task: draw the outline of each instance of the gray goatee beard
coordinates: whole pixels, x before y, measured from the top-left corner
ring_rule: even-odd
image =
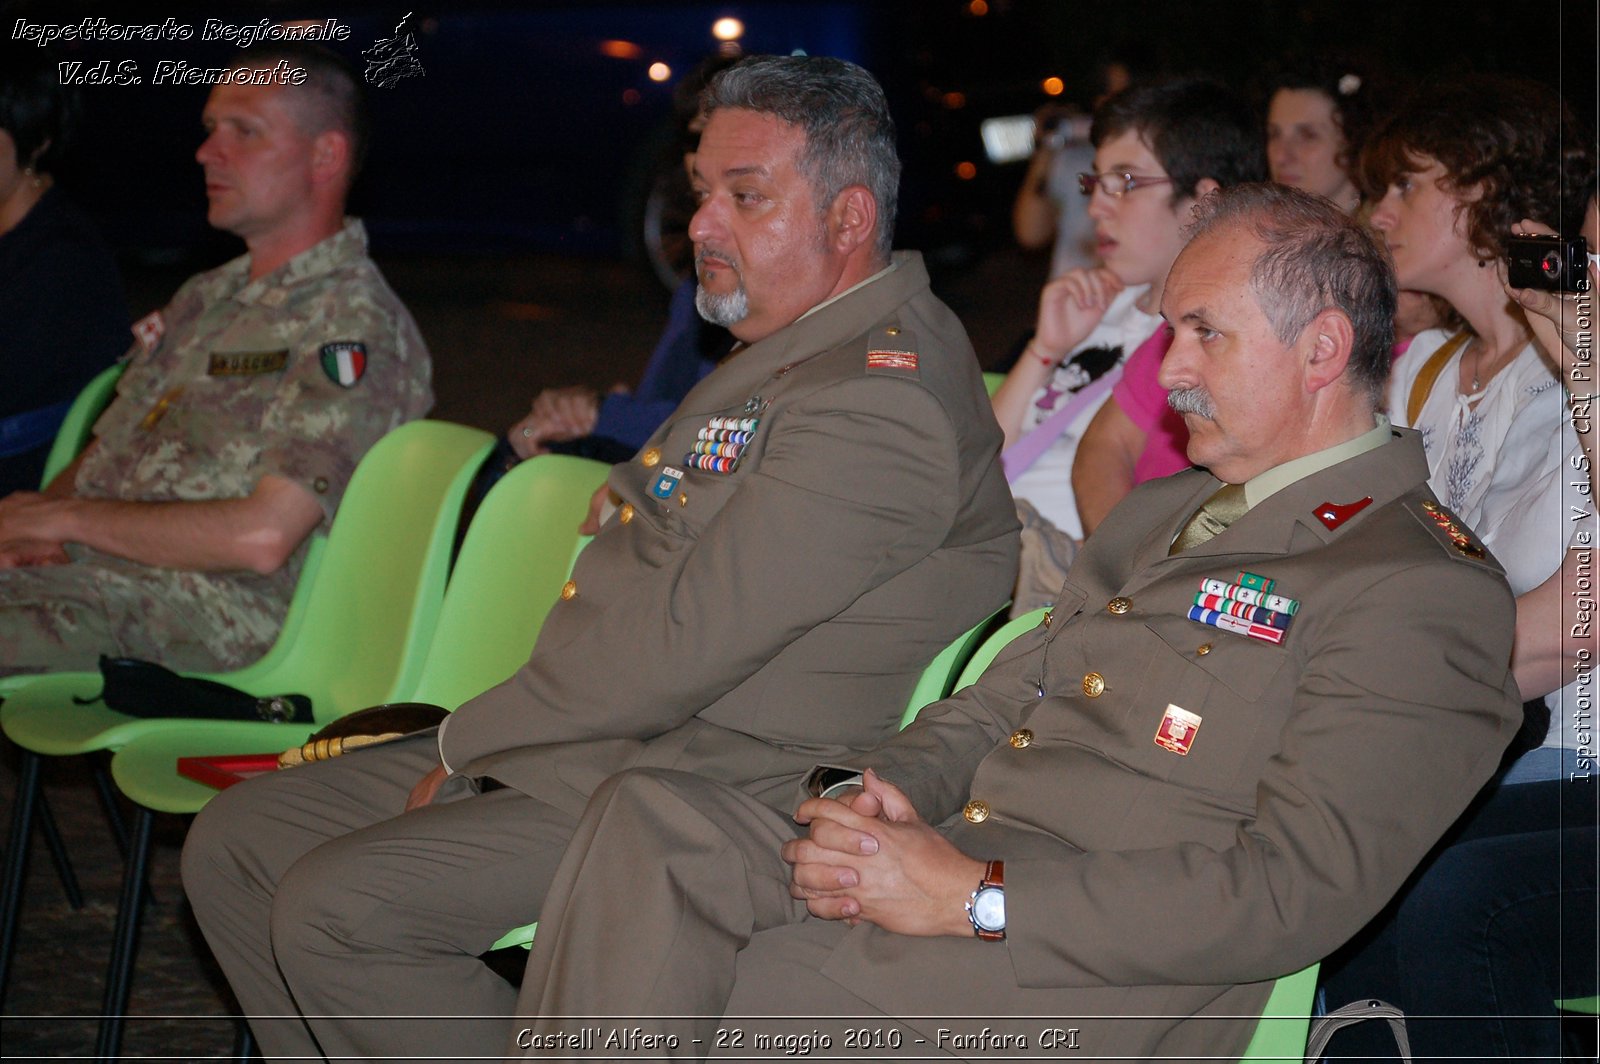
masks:
[[[1170,408],[1181,414],[1193,414],[1213,421],[1216,416],[1216,410],[1210,394],[1202,386],[1184,389],[1170,389],[1166,398]]]
[[[748,296],[738,269],[730,260],[723,260],[728,261],[739,283],[736,289],[729,293],[714,293],[707,290],[703,283],[697,285],[695,301],[696,309],[703,319],[718,326],[729,327],[745,319],[749,314]],[[707,251],[702,249],[696,253],[695,265],[698,275]]]

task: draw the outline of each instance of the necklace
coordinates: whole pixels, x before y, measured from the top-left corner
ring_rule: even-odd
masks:
[[[1483,379],[1492,379],[1493,375],[1501,368],[1499,357],[1495,355],[1491,370],[1487,375],[1483,371],[1485,358],[1484,351],[1490,345],[1480,336],[1474,338],[1472,343],[1473,365],[1470,394],[1477,394],[1484,388]],[[1513,357],[1527,343],[1525,338],[1512,346]]]

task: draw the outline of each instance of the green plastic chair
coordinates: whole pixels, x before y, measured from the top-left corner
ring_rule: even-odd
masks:
[[[474,516],[449,581],[425,657],[415,677],[396,684],[386,701],[424,701],[453,709],[511,675],[527,659],[543,623],[587,538],[577,533],[594,491],[604,482],[610,466],[590,459],[550,455],[522,462],[493,487]],[[231,728],[231,722],[191,721],[189,727],[141,735],[122,747],[111,760],[111,774],[120,790],[138,805],[137,830],[146,831],[155,813],[197,813],[218,791],[176,773],[179,757],[275,752],[303,742],[305,730],[290,739],[275,726]],[[133,956],[131,946],[113,960],[122,967],[110,975],[100,1043],[101,1056],[114,1056],[121,1033],[114,1029],[125,1006]],[[118,915],[138,911],[143,885],[131,863],[125,871],[124,900]],[[111,1000],[112,987],[118,988],[119,1000]]]
[[[46,488],[77,456],[87,445],[92,435],[92,427],[114,396],[116,385],[125,367],[124,363],[117,363],[101,371],[82,389],[69,408],[47,455],[41,479],[41,489]],[[28,676],[0,677],[0,697],[32,679]]]
[[[426,702],[453,709],[511,675],[526,660],[579,548],[588,540],[577,532],[593,494],[611,467],[595,460],[548,454],[520,463],[489,491],[472,522],[448,584],[420,674],[409,688],[391,690],[388,700]],[[111,761],[111,774],[122,793],[141,807],[158,812],[181,814],[197,813],[218,791],[176,773],[177,758],[275,752],[298,743],[274,744],[282,735],[271,731],[265,746],[260,731],[231,729],[228,722],[193,721],[187,729],[142,735],[119,750]]]
[[[1006,379],[1007,374],[994,372],[984,372],[983,379],[987,394],[992,398]]]
[[[901,730],[909,725],[923,708],[948,696],[957,686],[964,669],[1003,616],[1008,606],[1002,606],[988,617],[979,622],[941,651],[922,673],[908,703],[900,723]]]
[[[83,388],[73,402],[57,433],[46,459],[41,485],[45,487],[82,452],[90,440],[95,422],[114,397],[116,386],[127,364],[119,362],[101,371]]]
[[[1255,1032],[1242,1057],[1241,1061],[1284,1061],[1300,1064],[1305,1054],[1311,1013],[1313,1008],[1319,964],[1314,963],[1299,972],[1279,978],[1275,983]]]
[[[1587,1015],[1600,1015],[1600,995],[1565,999],[1557,999],[1554,1003],[1558,1010]]]
[[[443,422],[419,420],[396,429],[372,448],[356,469],[317,563],[314,581],[302,581],[304,596],[288,632],[261,661],[236,671],[208,676],[245,690],[265,694],[295,692],[311,696],[316,724],[385,699],[391,691],[413,689],[441,602],[455,525],[466,488],[494,441],[488,432]],[[76,705],[72,697],[95,697],[102,686],[97,672],[43,675],[8,693],[0,712],[0,728],[23,751],[0,913],[6,928],[0,963],[8,969],[41,756],[64,756],[119,749],[142,735],[191,731],[199,722],[186,718],[152,719],[126,717],[98,705]],[[140,816],[130,848],[112,970],[124,945],[130,957],[139,906],[126,904],[130,895],[140,900],[152,818]],[[256,749],[283,749],[303,741],[315,725],[212,721],[262,744]],[[119,1015],[126,998],[126,985],[108,985],[106,1016]]]

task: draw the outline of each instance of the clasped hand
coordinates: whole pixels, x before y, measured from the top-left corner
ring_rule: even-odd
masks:
[[[792,866],[790,894],[806,902],[810,913],[819,918],[871,923],[895,933],[925,936],[946,935],[969,936],[973,933],[964,905],[983,876],[985,864],[965,855],[919,816],[904,793],[868,769],[860,792],[843,799],[818,798],[805,801],[794,814],[797,822],[811,825],[808,836],[784,843],[781,857]]]

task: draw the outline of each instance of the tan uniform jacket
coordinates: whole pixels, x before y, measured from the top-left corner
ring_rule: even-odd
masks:
[[[1167,547],[1189,516],[1219,485],[1209,474],[1194,470],[1139,487],[1090,538],[1071,571],[1051,619],[1005,651],[976,686],[926,711],[917,723],[864,761],[907,791],[921,812],[974,858],[1006,858],[1007,937],[1002,945],[1017,987],[1053,991],[1044,1001],[1065,1016],[1098,1013],[1151,1019],[1120,1021],[1084,1049],[1164,1056],[1190,1052],[1236,1057],[1255,1025],[1252,1019],[1188,1023],[1160,1016],[1259,1014],[1272,979],[1318,961],[1368,921],[1489,776],[1520,721],[1519,699],[1508,669],[1515,606],[1497,563],[1463,554],[1431,515],[1425,459],[1414,433],[1397,429],[1388,444],[1300,480],[1265,500],[1212,541],[1169,559]],[[926,981],[967,979],[949,952],[973,944],[950,939],[911,939],[874,930],[847,935],[821,971],[891,1014],[910,1015]],[[1279,646],[1208,626],[1186,616],[1202,578],[1234,580],[1241,570],[1261,574],[1301,605]],[[1171,705],[1201,718],[1183,755],[1154,741]],[[973,1015],[1015,1011],[1014,987],[970,987]],[[1363,509],[1330,529],[1317,512],[1370,498]]]
[[[440,750],[450,768],[468,777],[490,777],[577,814],[599,781],[633,764],[681,768],[787,802],[793,781],[814,763],[875,746],[892,735],[921,668],[954,637],[1004,603],[1015,576],[1018,525],[997,458],[1000,438],[970,345],[956,317],[931,294],[919,256],[899,255],[898,268],[742,351],[694,388],[633,461],[616,467],[609,482],[624,504],[580,558],[567,596],[557,602],[528,663],[515,676],[459,709],[444,730]],[[758,418],[732,472],[696,469],[685,461],[713,417]]]

